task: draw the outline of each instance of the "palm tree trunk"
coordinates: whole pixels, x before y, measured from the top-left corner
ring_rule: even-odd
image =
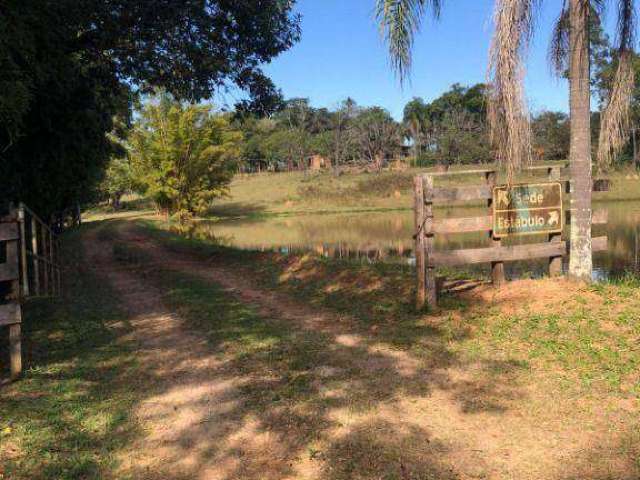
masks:
[[[589,0],[570,0],[570,70],[569,74],[570,90],[570,116],[571,120],[570,143],[570,167],[572,183],[570,251],[569,274],[572,278],[591,282],[592,268],[591,212],[592,178],[590,121],[590,88],[589,41],[588,28]]]

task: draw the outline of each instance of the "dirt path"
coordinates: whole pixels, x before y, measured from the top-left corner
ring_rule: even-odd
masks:
[[[530,386],[519,384],[508,372],[502,377],[487,375],[482,365],[447,365],[426,367],[408,352],[387,346],[352,329],[350,319],[303,305],[286,296],[260,287],[239,272],[170,252],[125,226],[119,230],[119,241],[137,245],[165,269],[191,274],[223,286],[226,293],[257,309],[262,318],[289,323],[295,332],[317,332],[329,338],[326,347],[337,362],[314,367],[310,374],[313,396],[297,402],[247,405],[246,390],[259,388],[266,394],[280,381],[282,372],[267,371],[263,365],[240,374],[225,356],[224,347],[213,347],[185,325],[185,320],[163,306],[162,292],[135,269],[114,263],[110,242],[93,231],[84,242],[92,262],[121,296],[140,347],[139,358],[152,378],[148,396],[136,413],[146,433],[123,457],[123,471],[136,478],[267,479],[370,479],[385,478],[412,479],[521,479],[610,478],[630,478],[627,464],[607,465],[604,473],[589,460],[592,455],[608,454],[617,447],[610,438],[583,432],[583,419],[572,415],[570,405],[554,404]],[[587,427],[599,430],[607,419],[591,418]],[[548,408],[547,412],[530,416],[526,410]],[[493,368],[509,369],[498,362]]]

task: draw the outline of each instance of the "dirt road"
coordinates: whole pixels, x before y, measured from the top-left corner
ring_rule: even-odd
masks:
[[[521,381],[522,376],[511,374],[507,363],[459,365],[442,358],[428,366],[418,356],[384,343],[355,328],[349,317],[311,307],[259,284],[239,271],[169,251],[123,222],[114,236],[101,236],[98,229],[91,230],[83,241],[92,266],[114,287],[127,311],[139,349],[138,358],[150,377],[147,398],[137,406],[136,415],[146,433],[121,455],[122,473],[133,478],[192,479],[565,479],[633,479],[638,471],[620,451],[620,437],[608,416],[575,414],[571,405],[555,404],[534,384]],[[229,357],[229,344],[208,342],[178,310],[169,308],[163,299],[165,293],[145,270],[152,271],[159,266],[166,270],[194,276],[217,287],[217,292],[251,309],[264,323],[276,325],[287,333],[288,344],[275,364],[271,352],[247,353],[240,362]],[[144,265],[128,265],[113,261],[113,240],[142,249],[148,257]],[[271,368],[284,362],[303,362],[313,357],[313,364],[297,367],[297,375]],[[594,456],[607,457],[606,464],[592,461]],[[487,374],[491,368],[501,371],[500,375]]]

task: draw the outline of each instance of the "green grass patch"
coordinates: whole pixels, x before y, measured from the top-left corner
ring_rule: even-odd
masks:
[[[130,417],[131,406],[139,395],[134,385],[139,385],[138,367],[133,352],[133,346],[119,338],[128,331],[127,323],[120,323],[124,318],[117,305],[116,297],[85,263],[79,238],[80,231],[65,236],[65,256],[68,260],[65,275],[65,294],[62,299],[29,301],[25,307],[23,328],[26,371],[23,379],[0,389],[0,473],[10,479],[54,479],[112,478],[117,465],[115,454],[125,448],[137,434],[136,422]]]
[[[496,305],[472,300],[463,296],[445,296],[441,301],[442,310],[434,315],[426,315],[413,309],[414,272],[410,266],[391,264],[365,264],[308,255],[284,255],[237,250],[207,243],[205,239],[188,239],[167,231],[163,223],[147,222],[142,226],[147,232],[168,247],[180,252],[207,257],[245,271],[260,281],[260,285],[287,293],[304,303],[324,308],[342,315],[347,315],[359,323],[359,329],[375,329],[386,342],[400,348],[418,351],[428,345],[446,356],[454,352],[462,358],[485,361],[497,358],[537,365],[563,383],[569,382],[577,389],[636,395],[640,395],[640,350],[636,347],[640,325],[640,298],[637,277],[630,276],[607,284],[596,284],[587,291],[599,295],[599,300],[576,295],[573,302],[559,305],[552,312],[541,314],[523,308],[512,314],[506,314]],[[425,338],[438,339],[438,344],[425,342]]]

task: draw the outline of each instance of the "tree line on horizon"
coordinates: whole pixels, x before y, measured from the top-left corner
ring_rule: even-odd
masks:
[[[235,171],[306,169],[313,155],[322,158],[336,170],[347,166],[376,171],[396,158],[415,166],[469,164],[493,161],[497,157],[488,119],[486,85],[454,86],[433,101],[415,98],[406,105],[400,122],[379,106],[360,106],[350,98],[333,108],[315,108],[304,98],[285,100],[259,66],[293,45],[300,37],[300,18],[292,12],[293,2],[265,0],[260,8],[245,2],[239,4],[207,0],[208,9],[176,0],[165,0],[166,8],[158,10],[151,1],[117,0],[108,4],[94,0],[47,0],[38,3],[10,0],[0,5],[0,85],[0,174],[4,181],[0,203],[24,200],[44,216],[121,191],[117,178],[153,192],[159,203],[179,210],[181,201],[170,200],[172,194],[196,187],[219,194]],[[570,123],[563,112],[540,112],[532,117],[533,156],[540,160],[567,159]],[[590,27],[591,63],[591,89],[602,99],[609,99],[618,69],[619,51],[610,44],[597,22]],[[153,109],[175,118],[186,117],[195,123],[189,132],[176,133],[174,150],[154,159],[142,155],[144,148],[160,156],[152,138],[144,144],[143,137],[156,135],[158,127],[147,114]],[[237,103],[232,112],[220,113],[202,103],[216,91],[232,83],[247,92],[246,99]],[[192,134],[209,147],[189,151],[191,156],[198,152],[197,166],[191,165],[184,155],[171,158]],[[639,163],[635,127],[618,161]],[[629,120],[633,127],[640,122],[640,99],[636,74]],[[599,137],[599,113],[592,113],[592,134],[594,147]],[[166,92],[165,100],[139,103],[157,91]],[[635,53],[630,56],[634,71],[640,70],[640,61]],[[191,206],[214,194],[189,197]],[[215,24],[222,36],[200,26]],[[206,136],[200,130],[206,124],[210,130]]]
[[[347,170],[378,172],[393,161],[405,166],[421,167],[483,164],[495,162],[495,153],[492,149],[486,107],[486,84],[477,84],[467,87],[455,83],[444,93],[430,102],[417,97],[405,104],[402,121],[396,121],[387,110],[379,106],[362,107],[349,97],[333,109],[312,106],[307,98],[285,99],[273,113],[264,116],[241,111],[221,112],[206,104],[194,105],[179,100],[166,93],[147,97],[137,104],[134,122],[126,125],[121,120],[111,134],[119,147],[113,155],[97,191],[96,200],[107,200],[117,208],[123,195],[132,191],[143,193],[153,200],[160,210],[181,215],[193,215],[207,210],[213,200],[225,193],[235,172],[304,171],[317,166],[338,173]],[[541,111],[531,117],[533,157],[538,161],[565,161],[569,154],[570,125],[567,113],[555,111]],[[614,66],[608,49],[602,47],[597,54],[591,87],[602,97],[606,93]],[[635,128],[627,147],[617,159],[619,165],[639,164]],[[634,91],[632,114],[633,125],[640,123],[640,80]],[[592,135],[597,146],[599,114],[592,114]],[[634,67],[640,70],[640,58],[634,55]],[[323,162],[313,165],[314,158]]]
[[[467,86],[454,84],[430,103],[421,98],[414,98],[405,105],[402,121],[396,121],[387,110],[379,106],[361,106],[349,97],[333,108],[313,107],[307,98],[294,98],[281,101],[272,112],[260,114],[238,109],[231,112],[217,112],[211,107],[206,107],[206,117],[217,119],[218,128],[233,133],[233,146],[227,144],[228,151],[215,159],[216,180],[195,182],[190,178],[206,164],[202,159],[193,159],[201,167],[185,169],[186,163],[176,164],[168,159],[163,166],[157,161],[147,161],[141,170],[140,149],[131,143],[114,154],[98,191],[100,199],[109,198],[116,206],[122,194],[133,189],[151,195],[159,206],[170,211],[194,212],[206,209],[201,198],[212,200],[217,196],[222,195],[235,172],[285,171],[302,170],[320,166],[338,173],[346,168],[376,172],[395,160],[405,166],[429,167],[491,163],[496,159],[487,112],[487,87],[484,83]],[[570,143],[570,118],[564,111],[540,111],[530,117],[532,157],[536,161],[568,160]],[[610,94],[617,67],[617,52],[598,23],[591,30],[591,89],[602,105]],[[629,140],[616,159],[616,166],[632,164],[637,168],[640,162],[636,125],[640,125],[640,57],[634,52],[631,57],[636,79],[631,99]],[[157,98],[150,97],[139,106],[138,122],[119,132],[121,136],[140,139],[142,130],[153,136],[153,127],[140,128]],[[181,111],[199,111],[197,117],[203,113],[201,106],[190,106],[166,94],[161,94],[161,101]],[[591,141],[594,154],[598,147],[600,112],[591,112]],[[185,192],[191,189],[202,189],[201,193],[189,193],[183,197],[193,199],[199,196],[200,201],[170,200],[169,192]],[[175,158],[185,158],[174,152]],[[181,138],[182,145],[189,145]]]
[[[233,86],[246,93],[235,107],[238,111],[266,114],[275,110],[281,101],[281,93],[263,71],[262,66],[296,43],[300,37],[300,16],[294,12],[294,1],[268,0],[252,2],[161,0],[41,0],[37,1],[3,0],[0,4],[0,177],[3,183],[0,192],[0,211],[5,210],[9,202],[24,201],[47,220],[66,209],[92,200],[110,158],[122,151],[120,142],[113,140],[132,123],[132,111],[137,97],[161,88],[183,102],[196,103],[206,100],[222,89]]]

